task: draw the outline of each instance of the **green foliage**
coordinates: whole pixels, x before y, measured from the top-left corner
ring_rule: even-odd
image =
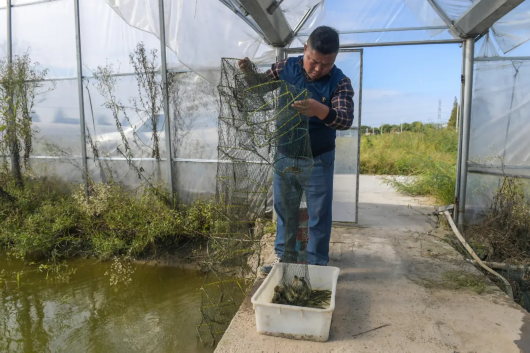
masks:
[[[12,173],[18,187],[23,187],[21,159],[27,169],[28,160],[33,147],[33,139],[35,132],[32,126],[32,115],[36,96],[50,90],[54,89],[54,81],[49,89],[42,89],[42,82],[46,77],[48,73],[47,69],[42,70],[38,68],[39,64],[32,62],[28,53],[20,56],[17,55],[10,61],[5,58],[0,60],[0,131],[2,135],[0,139],[0,154],[8,154],[12,156],[11,161]]]
[[[362,174],[368,174],[402,176],[411,176],[407,178],[390,178],[389,181],[400,191],[413,195],[431,195],[439,202],[443,204],[453,204],[456,172],[456,160],[458,144],[458,135],[453,131],[432,128],[427,124],[423,125],[412,123],[416,128],[422,126],[423,131],[418,133],[405,131],[399,135],[394,133],[375,136],[361,136],[361,151],[360,170]]]
[[[447,125],[447,129],[456,129],[457,116],[458,108],[458,102],[456,96],[453,105],[453,107],[451,113],[450,118]]]
[[[486,257],[488,261],[530,265],[530,203],[529,182],[521,179],[505,176],[502,179],[489,208],[484,214],[483,221],[476,225],[471,226],[466,229],[465,234],[470,241],[480,244],[487,248]]]
[[[206,240],[216,207],[214,203],[200,200],[188,206],[182,204],[176,209],[170,208],[164,199],[158,195],[164,191],[147,190],[132,192],[117,184],[91,184],[91,198],[86,199],[82,185],[73,187],[55,178],[25,179],[25,189],[16,188],[13,181],[4,182],[6,191],[13,196],[14,201],[0,199],[0,245],[21,257],[38,260],[75,257],[79,255],[90,256],[106,259],[122,255],[133,257],[140,257],[171,250],[184,240]]]

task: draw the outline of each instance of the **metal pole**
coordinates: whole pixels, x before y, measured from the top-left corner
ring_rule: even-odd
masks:
[[[465,78],[464,102],[462,124],[462,149],[460,165],[460,183],[458,219],[459,227],[464,224],[467,178],[468,167],[467,163],[469,155],[470,126],[471,122],[472,95],[473,83],[474,59],[474,50],[475,42],[474,38],[466,38],[465,53]]]
[[[356,204],[355,219],[355,223],[359,223],[359,215],[358,215],[360,180],[360,164],[361,134],[361,130],[362,122],[361,124],[362,112],[362,98],[363,76],[363,51],[361,48],[360,53],[360,66],[359,89],[359,102],[358,115],[359,113],[358,120],[358,138],[357,165],[356,188]]]
[[[462,141],[463,137],[462,132],[462,118],[463,112],[464,98],[465,84],[464,86],[466,67],[465,69],[466,62],[465,57],[466,59],[466,42],[464,42],[462,46],[462,54],[461,77],[461,91],[460,106],[459,113],[457,117],[458,134],[459,134],[458,142],[457,161],[456,182],[455,189],[454,210],[453,215],[455,223],[459,224],[458,223],[459,214],[458,212],[459,206],[460,184],[460,168],[462,153]]]
[[[169,199],[171,205],[174,205],[174,198],[175,190],[173,177],[173,170],[172,163],[173,157],[170,120],[169,109],[169,98],[167,74],[166,40],[165,35],[164,1],[165,0],[159,0],[159,15],[160,33],[161,55],[161,63],[162,73],[161,71],[162,80],[163,108],[165,119],[165,128],[166,148],[168,168],[168,186],[170,194]]]
[[[86,130],[84,106],[83,84],[82,69],[82,57],[81,40],[80,23],[79,0],[74,0],[76,44],[77,68],[77,75],[79,107],[81,142],[81,148],[83,171],[84,175],[83,176],[85,193],[88,198],[88,193],[89,173],[87,159],[86,134],[85,135]]]
[[[288,57],[287,52],[284,47],[276,47],[275,50],[276,58],[276,62],[278,62],[284,60]]]
[[[9,103],[10,101],[8,116],[9,114],[8,129],[9,133],[8,134],[10,140],[11,157],[10,155],[11,165],[11,170],[14,170],[15,166],[19,164],[13,151],[14,151],[16,147],[16,124],[14,118],[14,114],[12,110],[13,105],[12,104],[11,93],[8,93]],[[7,60],[9,65],[13,64],[12,63],[12,9],[11,0],[7,0],[7,7],[6,11],[7,17]]]

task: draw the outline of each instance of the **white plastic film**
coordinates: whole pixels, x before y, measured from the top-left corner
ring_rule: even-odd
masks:
[[[176,53],[180,62],[213,83],[217,83],[219,79],[220,61],[221,57],[234,57],[239,58],[248,57],[253,59],[258,51],[261,44],[261,37],[232,11],[218,0],[187,1],[179,0],[164,0],[166,38],[166,46]],[[145,7],[153,6],[153,1],[137,0],[105,0],[131,26],[145,30],[158,36],[158,31],[153,24],[159,19],[151,11],[146,13],[148,20],[139,15]],[[175,61],[173,56],[171,66],[175,66]]]
[[[79,114],[79,104],[77,88],[77,80],[59,80],[54,83],[49,81],[42,82],[38,91],[44,93],[36,95],[32,114],[33,122],[33,126],[38,131],[33,146],[33,155],[40,156],[72,157],[81,155],[81,147],[82,145]]]
[[[525,1],[494,24],[493,28],[493,32],[496,40],[503,52],[506,53],[530,40],[530,1]]]
[[[441,39],[452,39],[446,29],[387,32],[379,31],[383,29],[434,26],[445,26],[445,24],[430,7],[417,0],[393,0],[382,2],[344,2],[336,0],[327,0],[325,16],[318,24],[331,26],[341,32],[341,44],[393,42]],[[308,30],[304,28],[298,37],[300,43],[305,43],[312,29]],[[368,33],[347,33],[352,31],[365,31]],[[379,30],[373,33],[368,30]]]
[[[294,30],[306,14],[309,11],[316,5],[320,3],[324,4],[324,0],[284,0],[281,5],[281,8],[291,28]]]
[[[490,38],[490,33],[488,32],[481,41],[481,43],[477,43],[476,46],[480,48],[480,49],[477,56],[476,54],[476,57],[490,57],[499,56],[499,54],[495,45],[491,37]]]
[[[154,35],[145,31],[133,27],[128,24],[103,0],[80,0],[80,17],[82,42],[83,71],[83,75],[87,76],[91,76],[93,71],[99,66],[108,63],[112,63],[119,67],[120,73],[130,73],[135,71],[129,61],[129,54],[134,51],[138,43],[142,42],[144,44],[146,51],[157,50],[158,56],[158,61],[160,64],[160,42]],[[150,14],[157,11],[157,2],[155,1],[151,4],[156,10],[151,11]],[[143,8],[136,10],[141,12]],[[75,38],[72,44],[75,45]],[[134,15],[138,13],[133,11]]]
[[[152,121],[148,114],[141,112],[137,112],[134,108],[135,101],[141,106],[138,96],[138,89],[136,76],[115,76],[116,82],[113,89],[113,100],[121,107],[116,115],[112,112],[117,111],[105,106],[109,101],[108,96],[102,96],[98,90],[96,79],[92,78],[83,80],[85,109],[85,119],[88,133],[100,157],[125,157],[126,152],[124,138],[128,144],[133,158],[147,158],[152,157],[153,145]],[[159,142],[159,149],[161,157],[165,157],[165,145],[164,116],[161,112],[157,118],[157,127]],[[92,146],[88,143],[88,156],[94,155]],[[117,128],[118,122],[123,134]]]
[[[14,55],[22,55],[28,52],[32,61],[40,64],[41,68],[49,69],[49,77],[76,77],[77,71],[74,9],[73,2],[68,0],[56,1],[12,8],[12,39]]]
[[[7,54],[7,23],[6,10],[4,9],[0,9],[0,57],[4,58]]]
[[[438,6],[451,20],[455,21],[471,7],[474,3],[479,0],[433,0],[434,3],[438,5]]]
[[[475,62],[475,86],[473,96],[469,159],[469,163],[477,168],[496,169],[498,173],[502,167],[506,173],[520,175],[530,175],[530,143],[528,139],[530,115],[530,97],[527,92],[530,85],[530,61],[491,61],[491,62]]]

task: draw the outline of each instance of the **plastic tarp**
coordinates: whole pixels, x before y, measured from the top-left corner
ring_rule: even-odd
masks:
[[[117,73],[130,73],[135,72],[129,60],[129,53],[133,52],[139,42],[144,44],[146,51],[157,50],[160,63],[160,42],[156,37],[144,30],[134,28],[129,25],[103,0],[80,0],[80,13],[82,56],[83,62],[83,76],[91,76],[96,67],[112,64]],[[156,11],[151,11],[150,14],[156,14]],[[157,9],[156,1],[153,6]],[[75,37],[73,43],[75,47]]]
[[[49,77],[76,77],[76,51],[75,28],[74,5],[72,1],[66,0],[60,0],[47,3],[42,3],[29,6],[12,7],[12,42],[14,55],[22,55],[28,52],[33,62],[39,62],[41,67],[49,69]]]
[[[409,28],[429,26],[445,26],[445,23],[441,20],[428,3],[417,0],[390,0],[382,2],[374,1],[370,2],[362,1],[355,1],[347,2],[336,0],[327,0],[325,3],[326,11],[325,15],[318,25],[327,25],[345,33],[341,33],[341,44],[374,43],[442,39],[452,38],[447,29],[415,30],[391,32],[369,32],[369,30],[377,30],[389,28]],[[301,43],[305,43],[311,30],[302,30],[298,38]],[[352,31],[366,31],[369,33],[347,33]]]
[[[447,16],[447,17],[453,21],[455,21],[471,7],[474,3],[479,0],[432,0]]]
[[[525,1],[494,24],[493,28],[493,32],[496,40],[504,53],[506,53],[530,40],[530,1]]]
[[[468,167],[470,172],[467,184],[466,210],[476,214],[490,205],[491,198],[498,186],[500,176],[477,174],[479,173],[522,176],[530,177],[530,140],[528,140],[530,115],[530,97],[527,92],[530,85],[530,61],[501,61],[475,62],[475,79],[473,96]]]

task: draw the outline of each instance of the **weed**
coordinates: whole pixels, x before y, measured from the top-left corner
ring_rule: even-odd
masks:
[[[441,279],[425,278],[415,282],[427,288],[434,288],[458,290],[461,289],[469,289],[480,295],[485,292],[487,287],[484,277],[480,275],[476,275],[462,270],[455,270],[451,271],[447,271],[442,274]]]
[[[426,195],[434,197],[437,202],[445,205],[453,203],[456,178],[456,164],[458,141],[458,135],[455,131],[436,129],[430,129],[419,132],[404,132],[400,134],[395,133],[372,136],[361,136],[361,150],[360,169],[361,173],[366,174],[401,176],[409,176],[405,178],[390,177],[386,180],[399,191],[413,196]],[[341,143],[339,138],[337,145]]]
[[[211,201],[199,200],[190,205],[179,205],[174,209],[157,195],[167,191],[144,189],[135,191],[127,190],[121,185],[113,183],[105,184],[89,184],[92,196],[88,199],[83,192],[83,186],[73,186],[54,178],[26,178],[24,189],[17,188],[13,182],[7,182],[6,190],[17,200],[13,202],[0,200],[0,246],[8,249],[17,256],[30,260],[41,261],[47,259],[54,263],[58,259],[79,256],[94,256],[101,259],[108,259],[117,256],[140,257],[155,255],[161,252],[169,252],[185,240],[207,240],[217,205]]]

